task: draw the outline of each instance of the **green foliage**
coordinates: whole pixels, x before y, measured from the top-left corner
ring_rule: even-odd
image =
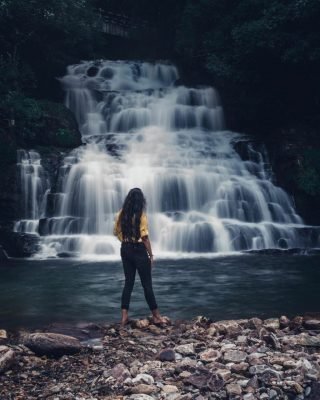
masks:
[[[63,128],[59,128],[56,133],[56,144],[58,147],[71,148],[75,146],[75,137],[74,133],[67,129]]]
[[[7,116],[7,120],[14,120],[14,126],[12,130],[15,134],[18,141],[22,143],[32,143],[36,136],[36,132],[43,127],[42,114],[41,108],[36,100],[25,96],[21,92],[10,91],[0,102],[0,114]]]
[[[0,68],[5,73],[0,75],[0,88],[13,91],[22,90],[30,95],[35,87],[34,82],[38,83],[38,89],[44,90],[56,76],[63,73],[67,65],[83,58],[93,57],[95,50],[101,43],[100,20],[97,16],[90,0],[31,0],[27,1],[19,0],[2,0],[0,4],[0,51],[1,55]],[[28,88],[27,82],[32,83]]]
[[[316,0],[203,0],[197,1],[187,0],[177,32],[175,46],[179,55],[191,65],[203,66],[212,76],[225,95],[229,91],[237,95],[237,99],[230,100],[240,108],[248,109],[250,117],[259,120],[269,120],[271,114],[273,119],[289,120],[304,115],[318,115],[318,95],[320,88],[319,70],[320,66],[320,31],[318,26],[320,18],[320,2]]]
[[[297,182],[299,189],[300,189],[309,195],[314,196],[320,195],[320,150],[318,149],[305,150],[303,160],[302,167],[299,171],[297,177]]]
[[[1,129],[0,130],[0,167],[3,168],[11,164],[15,164],[17,160],[16,146],[15,146],[14,142],[10,141],[7,137],[7,133]]]

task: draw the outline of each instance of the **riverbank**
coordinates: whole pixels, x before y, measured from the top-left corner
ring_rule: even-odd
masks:
[[[147,400],[156,399],[181,400],[227,399],[262,400],[320,400],[320,316],[314,315],[289,319],[285,316],[263,320],[256,318],[236,320],[212,321],[203,316],[190,320],[174,320],[163,326],[155,326],[149,319],[133,320],[124,330],[117,324],[54,325],[37,332],[12,332],[0,331],[0,398],[17,400],[36,399],[64,400],[123,399]]]

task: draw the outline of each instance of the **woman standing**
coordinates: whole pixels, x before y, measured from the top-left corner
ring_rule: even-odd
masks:
[[[148,236],[148,224],[147,217],[145,213],[146,201],[140,188],[135,188],[130,190],[125,200],[122,209],[117,213],[114,229],[114,234],[121,242],[121,255],[125,278],[125,283],[122,294],[121,305],[122,312],[121,325],[124,326],[128,321],[128,313],[130,300],[135,280],[136,269],[138,271],[143,288],[145,297],[153,316],[153,323],[160,324],[164,322],[158,310],[152,286],[152,278],[151,271],[153,263],[153,256],[150,242]]]

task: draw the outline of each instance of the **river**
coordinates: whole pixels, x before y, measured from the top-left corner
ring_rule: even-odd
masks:
[[[320,312],[320,256],[256,255],[243,255],[173,260],[158,260],[153,271],[155,293],[161,311],[173,319],[184,319],[204,315],[215,320],[252,317],[257,316],[261,318],[274,317],[284,314],[292,316],[309,312]],[[0,298],[0,328],[30,328],[43,327],[53,323],[69,323],[90,322],[105,323],[117,321],[119,317],[120,299],[123,282],[122,266],[120,261],[107,262],[85,261],[67,259],[29,260],[11,260],[5,265],[1,265]],[[134,318],[142,318],[149,315],[138,276],[132,296],[130,315]]]

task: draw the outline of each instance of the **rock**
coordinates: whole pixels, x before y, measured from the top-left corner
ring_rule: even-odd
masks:
[[[9,257],[6,251],[2,246],[1,244],[0,247],[0,261],[3,262],[7,261],[9,258]]]
[[[296,335],[284,336],[280,339],[282,343],[287,344],[294,346],[298,345],[303,346],[320,347],[320,334],[313,336],[311,336],[307,333],[303,332],[303,333]]]
[[[305,321],[304,322],[304,327],[309,330],[320,330],[320,320],[314,319],[310,319]]]
[[[278,395],[277,391],[276,391],[273,389],[271,389],[269,393],[269,399],[271,400],[275,399]]]
[[[183,379],[188,377],[192,375],[189,371],[182,371],[179,375],[180,378]]]
[[[157,388],[153,385],[149,385],[141,383],[131,388],[130,389],[132,394],[145,394],[149,395],[157,391]]]
[[[241,395],[242,391],[241,386],[238,384],[230,383],[232,384],[227,384],[226,387],[227,393],[231,396],[237,396]]]
[[[132,394],[129,398],[129,399],[136,400],[154,400],[154,397],[149,396],[151,395],[143,394]]]
[[[150,385],[154,383],[154,378],[150,375],[144,373],[140,373],[134,378],[132,380],[133,383],[145,383]]]
[[[1,329],[0,330],[0,343],[2,343],[6,342],[8,338],[7,333],[5,330]]]
[[[243,345],[247,344],[247,336],[241,335],[239,336],[238,336],[236,340],[237,344],[245,344]]]
[[[149,320],[147,319],[143,319],[135,321],[133,325],[134,327],[139,329],[143,329],[147,328],[150,324]]]
[[[319,400],[320,398],[320,382],[312,382],[311,387],[310,395],[308,399],[309,400]]]
[[[270,334],[263,337],[263,338],[267,344],[271,346],[273,348],[277,350],[281,350],[281,345],[279,340],[277,336],[272,332]]]
[[[231,376],[231,371],[228,369],[218,369],[215,371],[218,376],[222,378],[225,382],[228,381]]]
[[[258,378],[257,375],[255,375],[248,381],[246,389],[248,392],[254,392],[259,386]]]
[[[293,369],[297,367],[298,365],[298,361],[292,360],[287,360],[283,362],[283,364],[284,368],[289,369]]]
[[[188,343],[190,344],[185,344],[179,345],[175,347],[175,351],[183,355],[193,355],[195,353],[194,344],[192,343]]]
[[[59,356],[78,353],[81,350],[82,346],[79,340],[73,337],[65,335],[54,333],[33,333],[28,335],[24,340],[24,344],[36,354],[41,356],[44,355],[56,357],[61,357]]]
[[[224,383],[223,379],[219,376],[216,374],[214,373],[210,375],[208,380],[207,381],[207,386],[211,391],[216,392],[222,389],[224,385]]]
[[[225,362],[238,362],[245,361],[247,358],[247,353],[244,352],[239,350],[230,350],[225,353],[223,357]]]
[[[245,362],[242,362],[234,364],[231,367],[231,371],[235,373],[242,373],[248,370],[249,366],[249,364]]]
[[[257,399],[252,393],[248,393],[243,396],[243,400],[255,400]]]
[[[175,353],[173,349],[167,348],[165,349],[163,349],[158,353],[157,358],[158,360],[163,361],[175,361]]]
[[[167,394],[170,393],[174,393],[179,391],[179,389],[174,385],[164,385],[162,388],[162,392],[167,393]]]
[[[183,380],[185,384],[190,384],[196,387],[201,390],[207,388],[214,392],[219,390],[224,386],[224,382],[223,379],[216,374],[214,373],[210,373],[206,372],[208,373],[193,374]]]
[[[31,233],[11,232],[7,232],[4,236],[0,235],[0,242],[3,246],[10,257],[29,257],[36,253],[40,250],[40,239],[39,235]]]
[[[12,349],[7,346],[1,345],[0,348],[0,373],[2,373],[9,369],[13,364],[15,360],[15,353]]]
[[[292,329],[298,329],[302,327],[303,321],[303,317],[301,316],[297,316],[293,318],[294,319],[290,321],[289,327]]]
[[[267,370],[269,368],[266,364],[262,364],[260,365],[256,365],[252,366],[249,368],[249,372],[251,375],[255,375],[260,374]]]
[[[285,316],[281,316],[279,320],[280,328],[283,329],[288,327],[290,323],[290,322],[289,318]]]
[[[183,380],[185,384],[190,384],[200,389],[206,388],[208,380],[208,376],[203,374],[204,375],[197,374],[193,374]]]
[[[269,385],[273,382],[271,381],[279,381],[280,379],[280,373],[276,371],[269,368],[268,368],[260,374],[259,378],[260,380],[261,381],[266,384]]]
[[[221,353],[217,350],[212,349],[208,349],[199,354],[201,360],[206,362],[210,362],[217,361],[221,358]]]
[[[267,329],[276,331],[276,330],[280,329],[280,323],[278,318],[270,318],[263,321],[263,326]]]
[[[215,336],[217,332],[217,330],[215,326],[213,325],[215,324],[210,324],[209,329],[208,327],[207,334],[210,336]]]
[[[125,381],[126,379],[131,377],[131,375],[129,371],[126,366],[122,363],[120,363],[116,365],[110,370],[110,375],[119,383],[121,383]]]
[[[258,329],[262,326],[262,322],[263,323],[261,319],[257,318],[252,318],[248,321],[247,326],[250,330],[251,329],[257,330]]]
[[[236,322],[232,320],[226,320],[224,321],[220,321],[213,324],[213,325],[219,333],[220,334],[225,334],[232,337],[237,336],[242,330],[241,326]]]

